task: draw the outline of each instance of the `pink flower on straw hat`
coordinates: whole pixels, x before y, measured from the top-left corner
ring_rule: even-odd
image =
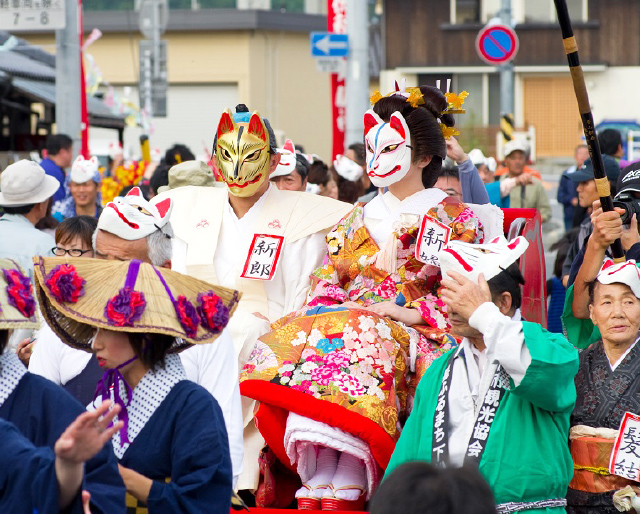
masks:
[[[201,323],[204,328],[214,333],[218,333],[222,331],[229,321],[229,309],[224,304],[221,298],[216,295],[212,290],[207,292],[198,294],[197,300],[199,304],[197,310],[200,317]]]
[[[29,278],[16,269],[3,269],[4,276],[7,282],[6,290],[9,304],[16,308],[25,318],[31,318],[35,313],[35,301],[33,295],[33,287]]]
[[[105,316],[110,325],[119,326],[133,326],[135,321],[137,321],[142,315],[146,306],[146,301],[143,293],[139,292],[127,287],[123,287],[116,295],[110,299],[105,307]]]
[[[84,287],[86,281],[76,273],[76,268],[72,265],[66,264],[62,264],[53,268],[48,274],[45,283],[51,293],[56,300],[62,302],[77,302],[79,298],[85,294]]]
[[[175,303],[175,306],[179,321],[186,333],[188,337],[196,337],[198,326],[200,323],[200,318],[196,309],[190,301],[185,296],[179,295]]]

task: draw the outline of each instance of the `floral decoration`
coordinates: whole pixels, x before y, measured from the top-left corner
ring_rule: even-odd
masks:
[[[133,326],[135,322],[141,317],[146,307],[146,301],[144,293],[136,291],[128,287],[124,287],[112,298],[107,302],[104,313],[107,320],[110,325],[122,327],[123,326]]]
[[[80,297],[85,294],[84,287],[86,281],[78,275],[76,269],[73,265],[66,264],[62,264],[53,268],[48,274],[46,278],[45,283],[50,292],[55,299],[60,302],[69,302],[76,303]]]
[[[179,295],[176,301],[176,309],[179,321],[181,325],[184,329],[188,337],[195,337],[201,320],[196,309],[193,305],[184,295]]]
[[[200,317],[200,321],[203,327],[213,333],[218,333],[222,331],[229,321],[229,310],[220,297],[214,294],[212,290],[207,292],[198,294],[197,301],[198,302],[197,313]]]
[[[31,318],[35,313],[36,304],[33,295],[33,287],[29,278],[16,269],[3,269],[4,276],[7,283],[6,290],[9,304],[16,308],[25,318]]]

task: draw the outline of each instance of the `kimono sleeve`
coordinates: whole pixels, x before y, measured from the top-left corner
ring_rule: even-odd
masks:
[[[165,512],[189,514],[197,514],[205,512],[229,512],[231,504],[232,486],[232,471],[227,434],[221,410],[213,397],[203,389],[199,387],[191,392],[184,403],[173,431],[171,454],[171,480],[168,484],[154,479],[147,502],[149,512]]]
[[[40,448],[36,447],[10,423],[0,419],[0,452],[3,464],[0,468],[0,511],[5,512],[59,512],[59,491],[55,468],[55,453],[49,448],[44,447]],[[69,513],[82,513],[82,507],[80,489],[73,502],[64,512]]]
[[[335,259],[345,252],[345,229],[343,225],[339,225],[326,235],[327,251],[322,266],[315,270],[311,276],[311,285],[307,300],[307,305],[312,306],[323,306],[340,304],[350,300],[348,295],[342,285],[348,282],[348,277],[341,277]]]
[[[452,239],[470,243],[477,243],[482,241],[484,237],[484,231],[480,222],[471,209],[454,198],[448,197],[437,206],[428,211],[428,215],[449,226],[452,230],[451,235]],[[447,323],[443,314],[444,310],[444,302],[435,296],[436,287],[432,293],[409,302],[405,307],[417,309],[426,324],[438,328],[447,328]]]
[[[536,323],[522,322],[525,343],[531,357],[531,361],[522,380],[519,385],[511,390],[512,393],[526,399],[534,405],[550,412],[558,412],[574,410],[576,398],[576,391],[574,381],[575,376],[578,370],[578,352],[566,339],[563,335],[548,332]]]
[[[594,326],[590,319],[579,319],[574,316],[572,310],[574,285],[572,283],[566,294],[565,303],[561,317],[564,332],[569,342],[575,347],[581,349],[585,349],[600,338],[600,332],[598,327]]]

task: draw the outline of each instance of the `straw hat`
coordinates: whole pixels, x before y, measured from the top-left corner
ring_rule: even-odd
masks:
[[[241,294],[236,291],[216,286],[192,277],[137,261],[112,261],[82,258],[51,257],[34,257],[37,296],[43,315],[56,334],[69,346],[91,352],[91,341],[97,327],[115,331],[166,334],[181,339],[169,351],[177,352],[193,344],[211,343],[227,324],[237,305]]]
[[[36,328],[38,326],[35,315],[36,306],[31,279],[27,276],[16,262],[8,259],[0,259],[0,329]]]

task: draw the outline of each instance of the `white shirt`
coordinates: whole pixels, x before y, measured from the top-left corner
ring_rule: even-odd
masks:
[[[264,287],[268,302],[268,312],[260,312],[270,321],[267,322],[242,309],[242,302],[230,322],[230,326],[243,326],[241,331],[248,335],[242,341],[234,340],[239,368],[246,364],[257,338],[270,330],[270,323],[303,306],[310,286],[310,275],[321,265],[326,252],[325,231],[316,233],[284,246],[273,280],[264,281]],[[237,288],[236,281],[246,260],[256,225],[266,199],[268,190],[249,210],[242,218],[238,219],[232,207],[228,202],[224,207],[219,239],[213,261],[219,285],[233,289]],[[271,184],[269,189],[277,187]]]
[[[487,302],[478,307],[469,320],[469,325],[482,333],[486,349],[480,352],[466,337],[462,341],[461,346],[454,357],[451,385],[448,397],[449,409],[449,454],[451,465],[462,466],[478,412],[499,363],[511,378],[516,386],[520,384],[531,362],[531,356],[525,344],[522,328],[521,317],[519,309],[511,319],[500,313],[499,308],[491,302]],[[464,360],[460,353],[464,352]]]
[[[242,471],[244,454],[242,406],[238,379],[239,375],[236,357],[229,330],[225,329],[213,343],[196,345],[183,351],[179,354],[188,379],[198,384],[211,393],[218,403],[223,413],[228,436],[234,482],[234,487]]]
[[[91,353],[76,349],[64,344],[47,324],[43,324],[36,336],[36,342],[29,364],[29,371],[33,373],[44,377],[58,385],[64,385],[83,371],[91,358]]]

